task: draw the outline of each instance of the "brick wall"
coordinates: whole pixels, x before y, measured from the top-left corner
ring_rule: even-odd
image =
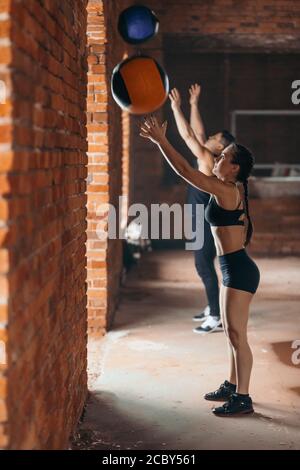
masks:
[[[7,274],[9,267],[9,250],[6,243],[9,233],[7,225],[8,213],[8,201],[3,198],[3,194],[9,189],[9,185],[7,177],[7,172],[11,167],[13,160],[13,154],[10,147],[11,139],[10,135],[11,117],[12,110],[10,97],[11,91],[11,74],[8,66],[11,60],[11,52],[9,46],[10,23],[8,14],[9,6],[9,2],[0,1],[0,8],[0,76],[2,93],[0,103],[0,147],[1,151],[0,162],[0,264],[0,448],[6,447],[8,441],[7,418],[7,366],[6,362],[7,340],[7,333],[9,293]]]
[[[49,1],[27,0],[0,0],[0,26],[1,44],[0,49],[1,77],[11,84],[12,93],[6,105],[0,105],[1,158],[0,163],[1,193],[0,202],[1,272],[0,292],[1,304],[1,339],[7,335],[8,373],[4,369],[0,378],[0,423],[0,441],[0,445],[15,449],[57,449],[66,447],[69,436],[80,416],[87,393],[86,360],[86,232],[86,125],[86,0]],[[8,323],[8,334],[4,329]]]
[[[262,199],[252,199],[250,208],[254,226],[254,234],[251,246],[251,252],[257,255],[289,255],[300,256],[300,246],[299,233],[300,225],[299,202],[299,197],[285,196],[283,197],[266,197]]]
[[[119,299],[119,289],[123,264],[122,257],[122,240],[111,240],[106,236],[99,238],[97,229],[107,228],[107,204],[111,204],[118,209],[120,195],[128,195],[129,187],[128,176],[129,160],[128,141],[129,117],[123,114],[112,98],[110,90],[110,82],[112,70],[124,57],[128,50],[126,43],[121,39],[117,31],[117,24],[118,14],[131,2],[122,0],[113,2],[98,0],[89,0],[88,7],[88,60],[89,64],[88,81],[88,136],[89,146],[88,185],[87,189],[88,199],[88,240],[87,244],[88,270],[88,307],[89,331],[91,338],[99,338],[111,327],[114,315]]]
[[[299,2],[292,0],[263,0],[259,1],[247,0],[217,0],[213,1],[207,0],[200,1],[192,0],[167,0],[163,2],[156,0],[150,1],[146,4],[151,5],[155,8],[161,19],[161,24],[164,32],[168,33],[200,35],[207,34],[217,35],[221,33],[234,34],[275,34],[290,35],[294,33],[299,39],[300,13],[300,9]]]

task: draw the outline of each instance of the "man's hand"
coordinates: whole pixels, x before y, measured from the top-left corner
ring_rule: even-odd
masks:
[[[180,109],[181,105],[181,97],[179,91],[175,88],[173,88],[169,94],[169,97],[171,102],[171,106],[173,110]]]
[[[201,86],[198,84],[196,83],[190,86],[192,87],[189,88],[190,98],[190,105],[197,105],[198,103],[201,92]]]

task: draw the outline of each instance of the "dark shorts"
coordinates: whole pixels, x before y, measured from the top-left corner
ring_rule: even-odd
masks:
[[[227,254],[222,255],[218,257],[223,278],[222,282],[224,286],[246,291],[254,294],[258,287],[260,279],[260,273],[258,268],[254,261],[249,256],[244,248],[243,249]]]

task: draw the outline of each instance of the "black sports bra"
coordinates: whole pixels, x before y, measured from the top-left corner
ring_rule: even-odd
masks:
[[[205,218],[208,223],[212,226],[230,226],[239,225],[244,226],[244,220],[238,220],[244,212],[245,213],[244,209],[238,209],[241,203],[241,199],[237,207],[237,208],[233,210],[229,210],[225,209],[218,205],[213,195],[211,195],[209,202],[205,210]]]

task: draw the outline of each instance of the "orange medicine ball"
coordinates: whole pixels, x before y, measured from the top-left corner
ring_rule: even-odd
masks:
[[[152,58],[148,56],[140,55],[126,59],[116,66],[112,73],[111,86],[112,93],[115,100],[120,107],[132,114],[147,114],[153,112],[161,107],[167,99],[169,90],[169,80],[163,68]]]

